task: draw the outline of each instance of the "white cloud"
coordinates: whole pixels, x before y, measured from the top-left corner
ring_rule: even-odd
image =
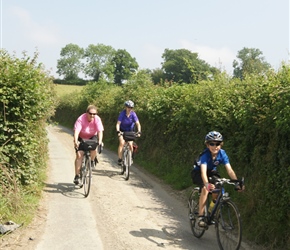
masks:
[[[182,47],[191,51],[194,52],[198,53],[199,58],[205,61],[211,65],[215,67],[219,68],[228,72],[232,72],[233,68],[232,67],[233,60],[236,59],[236,53],[235,53],[228,48],[225,47],[221,48],[215,48],[202,45],[195,44],[190,42],[186,40],[180,40],[181,47]]]
[[[41,24],[35,21],[31,16],[29,12],[22,8],[16,6],[11,9],[11,13],[14,17],[15,18],[19,20],[19,24],[22,28],[22,32],[25,38],[31,41],[38,46],[39,45],[56,45],[60,44],[62,39],[61,39],[59,35],[58,36],[59,31],[56,25],[50,24]]]

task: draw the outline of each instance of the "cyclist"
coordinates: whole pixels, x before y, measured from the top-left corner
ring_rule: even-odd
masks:
[[[97,114],[97,108],[93,105],[89,105],[86,110],[86,113],[84,113],[78,117],[74,125],[74,145],[76,153],[75,164],[75,173],[74,184],[79,185],[79,177],[82,160],[84,155],[83,144],[79,142],[83,139],[94,139],[98,141],[99,145],[102,145],[103,133],[104,128],[101,119]],[[91,150],[91,156],[92,166],[94,166],[94,160],[96,156],[96,150]]]
[[[117,133],[119,137],[118,156],[118,164],[121,165],[122,159],[122,151],[125,141],[120,133],[121,132],[133,131],[136,124],[137,128],[139,138],[140,137],[141,131],[141,125],[138,118],[136,113],[132,110],[134,107],[134,102],[130,100],[129,100],[124,103],[125,107],[123,111],[120,112],[116,126]],[[133,153],[133,143],[131,140],[130,145],[130,149]]]
[[[229,176],[233,180],[237,180],[237,176],[232,168],[228,157],[225,150],[221,149],[223,142],[223,137],[220,132],[214,131],[210,131],[205,137],[205,144],[207,148],[204,151],[201,155],[199,160],[195,166],[192,176],[193,183],[201,187],[201,193],[199,201],[199,218],[198,225],[205,228],[206,224],[204,221],[204,210],[206,203],[208,192],[214,189],[216,185],[209,183],[209,177],[216,177],[221,178],[217,170],[218,165],[223,164],[225,167]],[[213,199],[217,198],[214,193],[213,195]],[[242,188],[239,186],[237,186],[237,188]],[[242,189],[244,189],[243,185]]]

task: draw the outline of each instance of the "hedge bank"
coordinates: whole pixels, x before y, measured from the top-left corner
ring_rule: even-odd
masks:
[[[290,67],[284,64],[278,72],[270,71],[264,76],[248,76],[242,81],[235,79],[231,79],[225,74],[221,74],[212,81],[207,81],[192,85],[178,85],[166,83],[157,86],[153,84],[146,74],[139,73],[130,81],[122,87],[117,87],[104,82],[92,83],[85,87],[83,92],[64,97],[57,109],[55,119],[61,123],[72,128],[75,119],[84,112],[89,102],[97,105],[105,127],[104,137],[107,147],[116,150],[117,144],[115,125],[118,114],[122,109],[125,100],[130,99],[135,102],[135,108],[142,125],[142,138],[138,140],[139,152],[137,161],[145,168],[177,189],[185,189],[191,187],[190,172],[194,159],[204,147],[203,143],[205,134],[213,129],[219,131],[223,134],[225,141],[224,148],[228,153],[233,167],[239,177],[245,176],[246,182],[246,192],[242,193],[232,192],[233,199],[238,203],[243,221],[244,237],[270,249],[290,249],[289,234],[290,223],[289,204],[290,190],[289,186],[290,176],[289,158],[290,140],[290,109],[289,105],[290,97]]]

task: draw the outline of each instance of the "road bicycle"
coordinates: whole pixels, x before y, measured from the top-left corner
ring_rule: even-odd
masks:
[[[125,174],[124,175],[125,180],[128,180],[129,178],[130,172],[130,168],[133,163],[132,151],[130,150],[130,146],[129,142],[134,141],[135,141],[136,137],[138,137],[140,133],[141,132],[137,132],[130,131],[126,132],[120,132],[120,135],[122,135],[124,140],[125,140],[125,143],[123,147],[122,154],[121,171],[121,175]]]
[[[84,154],[81,167],[80,174],[80,185],[79,183],[80,188],[84,187],[84,196],[87,197],[89,196],[92,178],[92,164],[94,164],[98,163],[97,156],[94,161],[93,163],[91,160],[90,152],[98,147],[98,153],[100,154],[103,148],[103,145],[99,145],[97,141],[96,140],[88,139],[84,139],[80,142],[84,144]]]
[[[242,236],[242,228],[241,223],[240,214],[236,205],[231,199],[229,195],[225,190],[224,185],[226,184],[235,185],[239,184],[241,188],[244,180],[233,180],[222,178],[216,178],[215,183],[216,189],[209,192],[207,199],[205,208],[204,221],[206,225],[205,227],[201,227],[198,225],[199,205],[199,200],[201,191],[201,187],[195,187],[192,191],[188,200],[190,227],[194,236],[198,238],[201,238],[210,225],[214,225],[215,227],[219,248],[223,250],[238,250],[240,247]],[[209,193],[217,193],[218,195],[215,201],[212,200],[212,195]]]

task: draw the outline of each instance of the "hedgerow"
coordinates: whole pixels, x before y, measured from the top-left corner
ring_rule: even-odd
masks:
[[[55,98],[52,81],[48,75],[43,69],[42,65],[37,63],[37,53],[31,58],[24,53],[22,58],[18,58],[10,55],[5,51],[1,49],[0,54],[0,124],[0,192],[1,200],[7,205],[3,208],[8,213],[7,207],[11,207],[11,211],[17,214],[17,207],[21,206],[20,200],[23,201],[21,192],[32,193],[36,192],[38,187],[42,184],[47,163],[47,152],[46,121],[54,113]],[[9,217],[1,211],[2,218]],[[19,198],[12,200],[11,196]]]
[[[117,87],[104,83],[91,83],[80,96],[76,106],[82,106],[83,113],[87,104],[93,103],[99,106],[100,115],[105,125],[104,138],[107,146],[116,149],[117,141],[115,130],[116,119],[123,106],[125,100],[130,99],[135,102],[135,108],[142,126],[142,137],[138,140],[139,150],[137,160],[141,166],[147,169],[177,189],[185,189],[191,186],[190,173],[194,159],[204,147],[204,138],[206,133],[212,130],[218,130],[223,134],[225,141],[224,147],[229,155],[233,167],[239,177],[244,176],[246,181],[246,193],[230,192],[241,211],[245,237],[271,249],[290,249],[289,230],[290,222],[289,206],[290,156],[289,152],[290,144],[290,110],[289,106],[290,94],[290,69],[289,65],[284,65],[276,72],[270,71],[264,76],[249,75],[242,82],[238,79],[231,79],[225,74],[221,74],[210,81],[203,81],[196,84],[183,84],[165,83],[161,85],[154,85],[146,75],[141,73],[121,87]],[[65,112],[74,112],[64,100],[57,110],[57,117],[63,117]],[[73,124],[74,118],[69,121]],[[74,114],[75,118],[80,114]]]

